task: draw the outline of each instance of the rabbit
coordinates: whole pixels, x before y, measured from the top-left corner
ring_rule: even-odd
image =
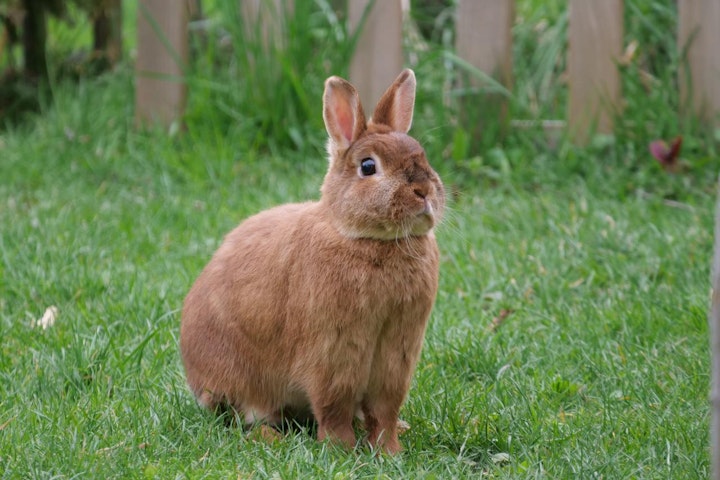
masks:
[[[331,439],[353,449],[357,444],[353,423],[356,415],[364,421],[368,443],[375,449],[392,454],[399,452],[398,414],[408,392],[438,288],[439,252],[433,230],[442,217],[446,197],[443,185],[418,142],[407,134],[412,124],[416,85],[414,72],[406,68],[380,98],[370,121],[366,121],[356,89],[347,81],[334,75],[326,80],[323,98],[323,117],[329,137],[327,146],[329,162],[319,201],[277,206],[248,218],[230,232],[197,279],[184,300],[180,331],[180,350],[189,386],[201,405],[210,409],[233,408],[246,423],[261,422],[276,424],[287,416],[307,414],[317,422],[317,440]]]

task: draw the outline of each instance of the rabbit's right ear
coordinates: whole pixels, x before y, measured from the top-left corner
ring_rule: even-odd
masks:
[[[413,71],[409,69],[404,69],[379,100],[370,123],[382,124],[386,125],[398,132],[407,133],[411,127],[414,107],[416,88],[416,79]]]
[[[323,98],[323,116],[327,132],[337,148],[346,149],[364,132],[367,126],[363,110],[356,90],[348,81],[336,76],[332,76],[326,80]]]

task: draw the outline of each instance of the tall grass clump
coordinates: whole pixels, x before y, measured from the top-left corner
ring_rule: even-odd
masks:
[[[210,120],[212,129],[221,131],[244,142],[250,149],[267,151],[287,147],[302,150],[309,145],[316,145],[324,129],[320,112],[324,81],[329,75],[346,73],[353,47],[353,39],[329,2],[325,0],[294,2],[293,8],[286,2],[260,2],[259,11],[241,7],[241,3],[233,0],[218,0],[208,15],[213,20],[205,38],[198,40],[196,47],[197,59],[191,78],[195,93],[191,99],[195,107],[188,118],[188,124],[199,126]]]

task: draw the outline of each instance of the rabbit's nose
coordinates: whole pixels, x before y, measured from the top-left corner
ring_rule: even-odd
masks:
[[[419,197],[423,199],[427,197],[428,192],[428,188],[426,187],[415,187],[414,189],[414,193]]]

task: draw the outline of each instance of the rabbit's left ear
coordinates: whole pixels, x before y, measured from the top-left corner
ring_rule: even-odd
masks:
[[[377,124],[383,124],[388,126],[398,132],[407,133],[411,127],[413,114],[416,88],[416,79],[413,71],[409,69],[404,69],[379,100],[372,117],[371,122]]]
[[[323,117],[327,131],[337,148],[346,149],[366,130],[366,122],[363,110],[356,90],[350,83],[339,77],[334,76],[326,79],[323,100]]]

